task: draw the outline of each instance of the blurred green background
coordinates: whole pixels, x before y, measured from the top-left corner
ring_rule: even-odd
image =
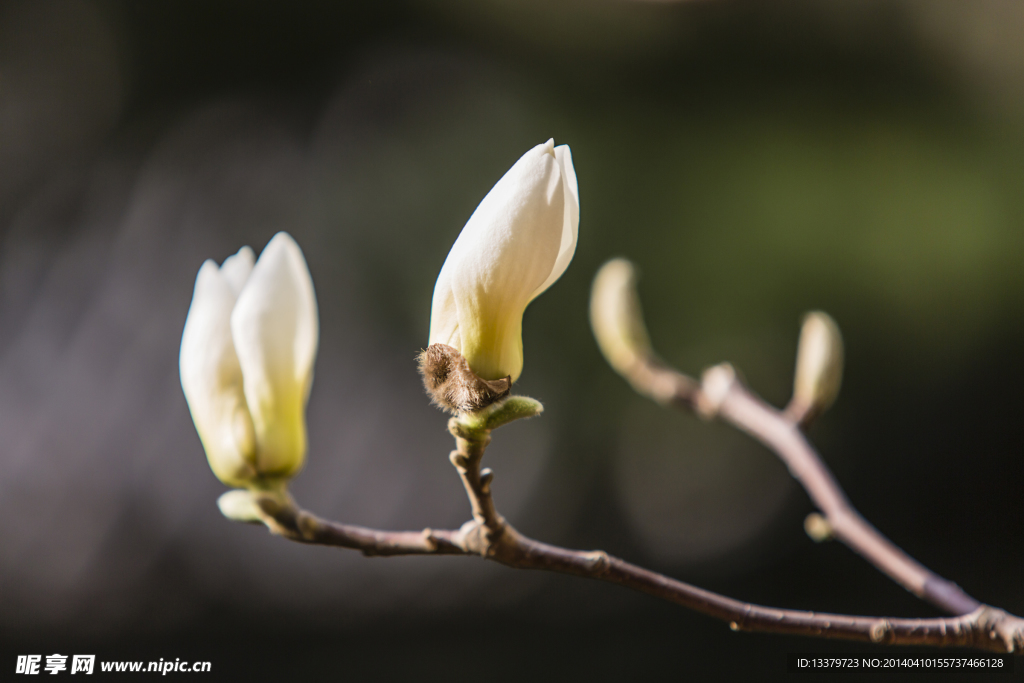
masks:
[[[209,659],[218,678],[274,679],[468,680],[643,679],[666,676],[784,678],[786,652],[872,649],[807,640],[731,633],[725,625],[611,586],[511,570],[458,558],[367,559],[330,549],[300,547],[221,519],[213,502],[223,489],[207,468],[176,379],[177,348],[197,268],[287,229],[305,250],[321,305],[321,348],[310,406],[310,460],[293,487],[299,501],[324,517],[390,528],[459,526],[469,510],[448,459],[444,419],[423,397],[412,359],[426,341],[432,284],[452,242],[480,199],[521,154],[549,137],[572,148],[582,202],[578,250],[565,276],[527,310],[524,322],[525,368],[518,389],[545,402],[545,417],[500,431],[489,454],[499,507],[523,533],[570,547],[595,548],[744,600],[792,608],[901,616],[935,614],[840,545],[814,545],[801,530],[810,503],[772,455],[732,430],[666,411],[636,396],[600,359],[585,316],[591,278],[608,257],[634,260],[652,339],[662,356],[688,373],[727,359],[771,403],[787,402],[800,317],[808,309],[828,310],[844,331],[848,359],[842,395],[809,433],[861,511],[897,544],[986,603],[1024,613],[1024,461],[1020,435],[1024,346],[1024,8],[1009,1],[846,0],[842,2],[418,1],[374,3],[48,1],[0,3],[0,434],[0,649],[5,667],[23,653],[96,653],[99,659]]]

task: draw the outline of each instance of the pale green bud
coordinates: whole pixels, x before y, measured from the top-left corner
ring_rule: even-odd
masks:
[[[832,526],[824,516],[819,513],[815,512],[807,515],[804,522],[804,528],[807,535],[815,542],[820,543],[830,540],[834,537],[834,530]]]
[[[843,369],[843,341],[838,327],[831,317],[823,312],[815,311],[807,314],[804,319],[799,340],[792,404],[801,416],[813,416],[821,413],[833,403],[839,393]]]
[[[476,375],[487,381],[510,377],[513,382],[520,376],[523,365],[521,326],[526,306],[560,277],[573,257],[577,241],[579,216],[578,189],[569,146],[554,146],[553,139],[526,152],[496,184],[473,213],[452,248],[436,281],[432,304],[429,344],[446,344],[460,352]]]
[[[226,492],[218,498],[217,505],[224,517],[234,521],[253,523],[262,522],[262,512],[256,499],[259,494],[244,490],[237,489]]]
[[[210,259],[200,268],[182,338],[179,362],[182,387],[210,465],[217,477],[230,486],[264,486],[293,476],[303,465],[306,451],[305,406],[309,396],[318,341],[318,312],[312,280],[300,248],[288,234],[281,232],[271,240],[256,263],[251,249],[245,246],[219,268]]]
[[[652,353],[648,334],[644,323],[639,299],[636,289],[636,274],[632,263],[624,258],[616,258],[604,264],[595,277],[591,290],[590,313],[591,325],[600,349],[608,362],[620,374],[629,375],[631,369],[651,357]]]
[[[537,400],[524,396],[511,396],[501,401],[497,402],[478,412],[461,416],[457,419],[464,428],[473,431],[489,431],[505,425],[517,420],[535,417],[541,414],[544,409],[543,405]]]

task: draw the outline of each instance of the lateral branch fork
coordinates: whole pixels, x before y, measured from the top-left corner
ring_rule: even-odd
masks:
[[[498,512],[491,493],[492,471],[480,466],[493,428],[512,420],[539,414],[540,404],[514,395],[479,415],[459,415],[448,422],[457,445],[450,458],[466,489],[474,517],[457,530],[385,531],[328,521],[298,507],[287,493],[252,492],[255,513],[251,521],[263,523],[271,532],[297,542],[355,549],[368,556],[427,555],[479,556],[513,568],[545,570],[619,584],[726,622],[733,630],[785,634],[899,645],[971,647],[996,652],[1024,652],[1024,620],[1000,609],[980,603],[918,564],[875,530],[852,509],[824,465],[813,466],[813,451],[792,423],[778,424],[782,414],[763,405],[732,378],[723,392],[721,377],[704,377],[712,385],[708,391],[682,375],[669,378],[674,386],[686,387],[685,392],[668,394],[668,401],[693,406],[705,415],[716,414],[786,454],[783,458],[835,528],[837,536],[917,595],[958,614],[949,617],[914,619],[842,615],[772,608],[739,601],[639,567],[602,551],[571,550],[533,540],[516,531]]]
[[[926,568],[882,534],[855,509],[822,459],[802,433],[797,412],[788,408],[779,412],[745,387],[729,364],[723,364],[707,369],[700,383],[652,357],[642,357],[625,375],[637,391],[663,404],[695,412],[705,419],[721,419],[758,440],[777,455],[823,515],[830,536],[842,542],[914,595],[953,615],[964,615],[975,611],[983,605],[957,585]]]

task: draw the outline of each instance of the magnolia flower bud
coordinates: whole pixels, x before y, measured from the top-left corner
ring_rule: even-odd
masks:
[[[804,528],[807,535],[815,542],[820,543],[830,540],[834,537],[834,530],[830,522],[820,513],[815,512],[807,515],[804,522]]]
[[[798,346],[793,397],[788,411],[800,423],[824,411],[833,403],[840,389],[843,366],[843,343],[838,327],[831,317],[819,310],[807,314],[804,319]]]
[[[306,450],[305,406],[309,395],[318,341],[318,312],[312,281],[300,248],[288,234],[280,232],[269,242],[255,265],[253,251],[246,246],[219,267],[210,259],[200,269],[182,337],[179,364],[182,385],[190,411],[211,466],[218,479],[231,486],[267,486],[293,476],[303,464]]]
[[[521,374],[523,363],[521,324],[526,306],[560,277],[574,255],[577,239],[579,212],[577,183],[568,146],[555,147],[551,139],[527,152],[495,185],[473,213],[452,248],[438,276],[433,295],[429,344],[447,344],[462,354],[475,374],[486,381],[509,377],[514,382]]]
[[[632,263],[624,258],[616,258],[603,265],[595,277],[592,287],[590,313],[591,325],[601,351],[611,366],[622,375],[628,376],[637,364],[645,361],[653,356],[636,289],[636,274]]]

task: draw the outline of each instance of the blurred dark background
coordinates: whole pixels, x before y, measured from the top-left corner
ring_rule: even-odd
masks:
[[[309,413],[311,452],[292,489],[301,504],[328,518],[386,528],[454,527],[468,518],[468,505],[449,462],[445,417],[427,404],[414,369],[414,355],[426,343],[432,284],[451,244],[479,200],[521,153],[549,138],[571,145],[580,187],[581,221],[577,255],[562,280],[529,308],[524,321],[525,367],[519,391],[545,401],[545,417],[500,430],[488,455],[501,511],[529,536],[573,547],[596,548],[738,598],[775,606],[897,616],[936,615],[841,545],[811,543],[801,528],[810,503],[771,454],[733,430],[663,410],[636,396],[601,360],[587,326],[589,281],[603,260],[623,254],[637,262],[652,339],[664,357],[689,372],[729,359],[768,401],[787,402],[800,314],[815,307],[832,313],[846,336],[847,362],[843,394],[809,434],[863,513],[909,553],[987,603],[1024,613],[1024,455],[1021,444],[1024,358],[1024,5],[1010,0],[845,0],[840,2],[414,1],[387,3],[44,0],[0,3],[0,645],[5,671],[18,653],[95,653],[99,659],[207,659],[219,679],[282,680],[588,680],[784,678],[787,651],[871,651],[867,646],[729,632],[726,625],[611,585],[524,572],[463,558],[366,559],[354,553],[292,544],[221,518],[214,502],[224,489],[209,471],[177,381],[177,349],[197,268],[287,229],[304,248],[317,290],[323,331]]]

